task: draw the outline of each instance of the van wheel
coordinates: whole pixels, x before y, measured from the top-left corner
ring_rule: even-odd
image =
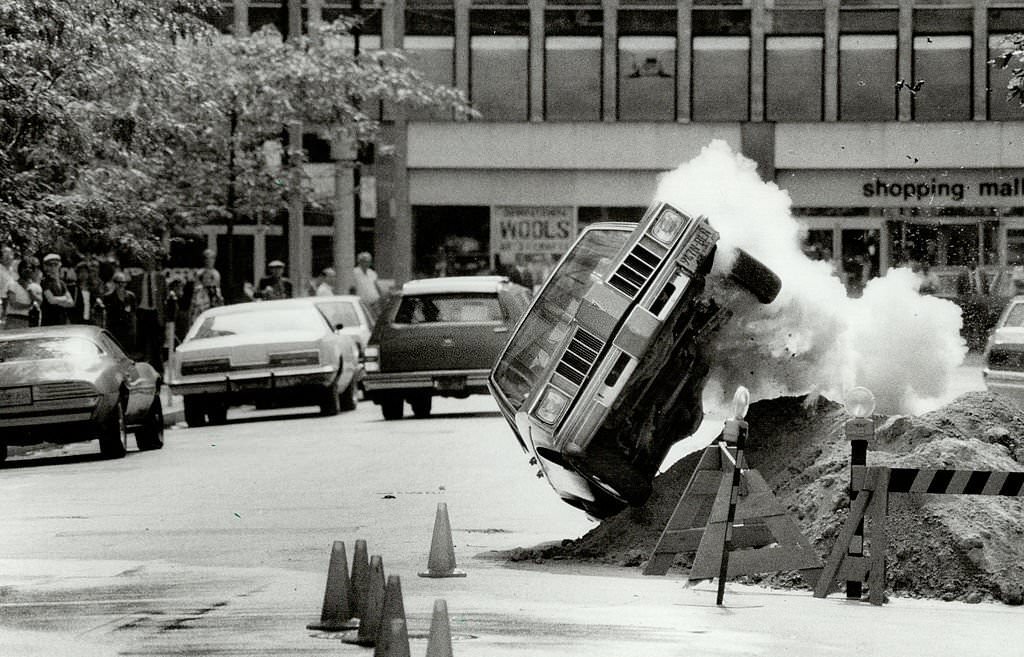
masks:
[[[101,454],[108,458],[123,458],[127,452],[127,436],[125,416],[123,407],[118,403],[116,409],[112,411],[105,424],[100,435],[99,442]]]
[[[775,299],[781,288],[781,281],[777,275],[765,265],[742,249],[736,248],[735,253],[735,259],[729,274],[730,278],[752,294],[763,304],[769,304]]]
[[[207,400],[205,406],[205,411],[210,425],[221,425],[226,422],[228,410],[228,402],[214,397]]]
[[[336,380],[322,390],[319,406],[321,416],[336,416],[339,412],[339,397]]]
[[[2,464],[6,461],[8,454],[8,446],[4,443],[0,443],[0,464]]]
[[[415,418],[426,418],[430,416],[432,405],[432,396],[428,394],[418,393],[409,397],[409,402]]]
[[[191,428],[200,427],[206,425],[206,412],[204,400],[200,395],[184,395],[184,414],[187,425]]]
[[[402,418],[404,414],[404,398],[399,394],[390,394],[381,398],[381,407],[383,416],[385,420],[397,420]]]

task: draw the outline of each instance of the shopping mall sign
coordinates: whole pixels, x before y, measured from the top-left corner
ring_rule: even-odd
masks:
[[[815,207],[1015,207],[1024,205],[1024,170],[934,170],[916,171],[894,170],[864,171],[790,171],[778,171],[778,185],[789,192],[794,206]]]
[[[490,241],[492,254],[500,255],[501,263],[510,264],[528,262],[536,256],[541,256],[545,261],[554,262],[569,249],[577,234],[576,216],[573,206],[494,206],[491,213],[491,236]]]

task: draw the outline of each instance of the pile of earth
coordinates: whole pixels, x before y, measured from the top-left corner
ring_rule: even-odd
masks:
[[[887,590],[896,595],[970,601],[998,600],[1011,604],[1024,603],[1024,499],[1007,497],[902,494],[890,496],[888,531]],[[850,446],[843,429],[849,417],[841,405],[822,398],[787,397],[753,403],[748,414],[749,436],[746,453],[750,466],[760,472],[824,559],[830,552],[850,507],[848,494]],[[1024,471],[1024,413],[1010,402],[990,393],[974,392],[963,395],[941,409],[919,416],[876,416],[876,437],[868,452],[868,464],[898,467]],[[512,561],[558,559],[583,560],[642,568],[699,461],[700,452],[682,458],[655,479],[653,495],[643,507],[631,508],[605,521],[581,538],[530,548],[517,548],[501,555]],[[796,573],[774,573],[747,579],[775,586],[805,586]],[[688,567],[693,555],[679,555],[675,565]]]

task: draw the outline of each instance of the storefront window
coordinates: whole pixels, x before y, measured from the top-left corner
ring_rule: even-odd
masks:
[[[893,84],[897,77],[897,35],[861,35],[845,34],[840,36],[839,49],[839,119],[849,121],[891,121],[896,119],[896,94]]]
[[[693,121],[746,121],[749,117],[750,38],[746,36],[698,36],[693,38],[693,80],[692,113]]]
[[[490,209],[486,206],[414,206],[412,208],[413,232],[414,270],[417,277],[487,274],[492,268],[489,253]]]
[[[775,36],[766,38],[766,118],[770,121],[820,121],[822,116],[823,62],[823,38],[816,36]]]
[[[545,46],[545,118],[550,121],[599,121],[601,117],[601,38],[597,36],[547,36]]]
[[[673,121],[675,117],[675,58],[676,38],[663,36],[625,36],[619,38],[619,62],[618,81],[619,85],[618,118],[622,121]]]
[[[597,206],[582,206],[577,209],[578,217],[578,226],[580,230],[591,223],[615,221],[620,222],[638,222],[646,211],[646,207],[633,207],[627,206],[619,207]]]
[[[934,35],[930,36],[915,36],[914,41],[914,79],[910,88],[901,88],[900,93],[914,92],[914,119],[920,121],[962,121],[971,119],[971,37],[964,35]]]
[[[1007,265],[1014,266],[1024,266],[1024,229],[1008,229],[1006,235],[1006,247]]]
[[[833,258],[833,241],[834,231],[831,229],[808,229],[803,241],[802,248],[805,255],[812,260],[831,261]]]

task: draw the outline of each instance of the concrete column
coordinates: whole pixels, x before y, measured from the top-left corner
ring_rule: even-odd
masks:
[[[307,21],[309,34],[314,43],[319,43],[319,29],[322,22],[322,14],[323,0],[307,0]]]
[[[824,121],[837,121],[839,116],[839,34],[840,0],[825,0],[824,27],[824,65],[823,76],[824,92],[823,97]]]
[[[544,77],[545,55],[545,8],[546,0],[529,0],[529,11],[530,19],[528,61],[529,97],[529,118],[531,122],[542,122],[544,118]]]
[[[691,97],[693,89],[692,80],[692,43],[693,39],[692,16],[693,0],[676,0],[677,16],[676,30],[677,34],[676,65],[676,121],[683,123],[688,123],[692,120],[691,107]]]
[[[768,14],[765,8],[765,0],[751,0],[750,66],[750,121],[755,122],[761,122],[765,120],[765,35],[767,29]]]
[[[353,284],[352,273],[355,263],[355,231],[356,219],[359,209],[355,207],[353,168],[354,163],[353,154],[349,158],[339,157],[335,162],[334,179],[335,183],[333,205],[334,232],[333,239],[333,265],[337,273],[336,292],[346,294]]]
[[[741,124],[741,150],[743,154],[756,162],[759,175],[764,181],[774,181],[776,172],[774,161],[775,153],[775,124],[768,122],[746,122]]]
[[[249,0],[233,0],[233,9],[234,13],[233,22],[234,35],[238,37],[249,36],[248,17]]]
[[[454,21],[455,25],[454,48],[454,79],[455,87],[460,90],[469,98],[470,92],[470,10],[471,0],[454,0]]]
[[[301,192],[302,174],[297,167],[288,172],[290,189],[288,205],[288,276],[292,282],[294,290],[304,290],[303,283],[310,278],[309,265],[310,247],[304,225],[304,198]],[[301,148],[303,130],[301,121],[290,122],[287,128],[290,144],[288,149]]]
[[[288,0],[288,14],[289,20],[288,39],[302,36],[302,16],[301,12],[302,6],[302,0]]]
[[[898,44],[897,57],[898,79],[904,80],[908,83],[913,83],[913,0],[900,0],[898,18]],[[911,121],[913,117],[913,97],[905,88],[898,90],[897,104],[898,121]]]
[[[988,23],[987,0],[974,0],[973,31],[973,105],[973,119],[977,121],[987,120],[989,95],[987,91],[988,81]]]
[[[618,0],[602,0],[603,20],[602,47],[602,119],[607,122],[613,122],[617,120],[618,44],[617,12],[619,5]]]

